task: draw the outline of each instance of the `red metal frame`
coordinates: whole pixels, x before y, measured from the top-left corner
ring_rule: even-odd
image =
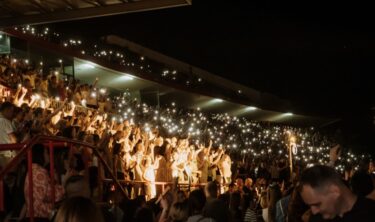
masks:
[[[52,188],[51,190],[51,194],[53,206],[54,206],[55,198],[55,182],[54,165],[54,149],[52,141],[49,141],[49,149],[50,167],[50,175]]]
[[[29,148],[27,152],[28,170],[28,174],[29,186],[28,190],[29,192],[29,212],[30,221],[33,222],[34,218],[34,210],[33,206],[34,202],[33,197],[33,181],[32,164],[32,150],[30,149]],[[2,201],[1,199],[0,201]]]
[[[80,145],[89,148],[93,150],[93,154],[99,158],[99,166],[104,168],[109,174],[112,179],[116,185],[127,199],[127,193],[116,178],[114,174],[108,165],[98,151],[97,147],[87,143],[75,140],[70,140],[65,138],[39,135],[33,138],[26,143],[22,144],[0,144],[0,151],[7,150],[19,150],[18,154],[0,171],[0,211],[4,210],[3,186],[2,186],[4,177],[11,169],[18,165],[23,157],[27,155],[28,174],[29,184],[29,212],[30,221],[33,221],[34,216],[33,207],[33,192],[32,169],[32,152],[31,148],[37,143],[41,143],[48,147],[49,147],[50,167],[50,174],[52,183],[52,187],[51,194],[54,202],[55,195],[54,164],[54,148],[68,147],[68,143],[71,147],[74,145]]]

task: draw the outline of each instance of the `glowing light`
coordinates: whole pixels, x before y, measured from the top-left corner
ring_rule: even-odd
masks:
[[[81,68],[84,69],[94,69],[95,67],[93,64],[89,63],[85,63],[81,65]]]
[[[257,107],[251,106],[250,106],[245,109],[248,111],[252,111],[257,110]]]

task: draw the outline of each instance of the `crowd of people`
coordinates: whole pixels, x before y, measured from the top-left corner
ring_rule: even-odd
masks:
[[[78,215],[73,209],[84,209],[98,213],[92,201],[108,201],[109,206],[102,207],[105,219],[123,221],[287,221],[320,221],[320,219],[308,215],[319,213],[326,217],[342,216],[345,212],[319,212],[316,200],[307,195],[317,187],[332,184],[349,197],[372,197],[374,164],[366,156],[345,152],[338,146],[334,146],[336,141],[311,127],[302,128],[257,122],[224,114],[209,114],[201,111],[180,108],[175,103],[168,107],[152,107],[130,98],[128,92],[111,98],[109,90],[99,86],[99,78],[92,84],[85,84],[64,75],[55,69],[48,73],[43,73],[41,67],[25,59],[17,59],[7,55],[0,58],[1,103],[0,110],[0,145],[25,142],[37,135],[59,136],[86,142],[98,148],[100,154],[120,180],[133,181],[126,186],[127,198],[120,199],[119,190],[99,185],[97,178],[107,176],[98,167],[98,159],[88,147],[76,146],[55,151],[55,178],[50,178],[48,173],[49,165],[48,150],[38,143],[33,149],[33,165],[32,170],[34,188],[33,207],[34,216],[40,219],[62,221],[64,217],[89,217],[97,214]],[[28,183],[26,169],[26,160],[6,176],[4,186],[10,201],[6,203],[6,216],[27,218],[30,211]],[[328,165],[336,168],[335,174],[326,167],[311,179],[322,178],[323,183],[310,181],[304,175],[303,170],[315,164]],[[0,151],[0,168],[5,166],[17,153],[13,151]],[[175,184],[205,185],[204,190],[178,189]],[[293,149],[293,169],[291,173],[287,149]],[[172,188],[164,192],[157,182],[164,182]],[[50,189],[55,189],[55,201],[50,195]],[[334,180],[335,176],[343,178],[345,182]],[[53,188],[50,181],[55,180],[57,185]],[[60,204],[53,204],[63,199],[68,199]],[[101,214],[94,219],[100,221]],[[106,195],[101,198],[102,189]],[[54,206],[59,208],[57,215]],[[298,181],[303,185],[297,187]]]

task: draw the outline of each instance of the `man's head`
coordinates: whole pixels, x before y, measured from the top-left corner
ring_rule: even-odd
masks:
[[[241,178],[237,178],[236,180],[236,184],[238,189],[242,190],[243,186],[243,179]]]
[[[0,111],[5,118],[9,120],[11,120],[13,118],[13,114],[14,106],[12,103],[8,102],[4,102],[0,107]]]
[[[324,219],[331,219],[335,217],[341,213],[343,201],[343,196],[347,195],[348,189],[344,184],[340,176],[333,168],[326,166],[318,165],[304,170],[301,176],[300,185],[299,189],[302,197],[305,203],[310,206],[311,210],[313,214],[321,214]]]
[[[245,182],[245,186],[249,188],[252,187],[253,183],[253,180],[250,178],[246,178]]]
[[[208,182],[205,187],[205,193],[207,198],[212,198],[216,199],[218,195],[218,186],[216,182],[214,181],[210,181],[212,182]]]

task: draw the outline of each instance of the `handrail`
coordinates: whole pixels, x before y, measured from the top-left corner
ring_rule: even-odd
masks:
[[[15,150],[17,151],[18,150],[22,149],[26,143],[17,143],[13,144],[0,144],[0,151]],[[53,143],[54,146],[66,146],[67,144],[66,142],[63,142],[59,143]],[[46,146],[48,146],[48,143],[42,143]]]
[[[113,173],[111,169],[98,151],[97,147],[82,141],[67,139],[67,138],[51,136],[37,135],[30,140],[26,143],[22,145],[22,147],[19,152],[0,172],[0,185],[1,185],[4,177],[11,169],[20,163],[22,156],[26,155],[27,150],[28,151],[27,156],[29,169],[31,166],[31,148],[36,144],[41,141],[54,141],[84,146],[93,150],[93,154],[97,156],[104,167],[108,172],[110,176],[114,182],[123,194],[125,198],[128,198],[127,193],[121,185],[121,184],[117,179]],[[0,144],[0,150],[2,150],[1,147],[8,147],[14,150],[17,146],[19,147],[20,145],[11,144]],[[30,218],[34,217],[33,216],[33,203],[32,199],[33,197],[32,195],[29,202],[30,206],[29,205],[30,211]],[[32,191],[32,177],[28,177],[30,178],[29,185]],[[0,201],[0,209],[4,208],[3,207],[3,197]],[[53,148],[53,144],[52,143],[48,144],[51,151]],[[32,173],[32,168],[28,171]],[[29,194],[33,194],[30,191]],[[50,151],[50,155],[52,154]]]

